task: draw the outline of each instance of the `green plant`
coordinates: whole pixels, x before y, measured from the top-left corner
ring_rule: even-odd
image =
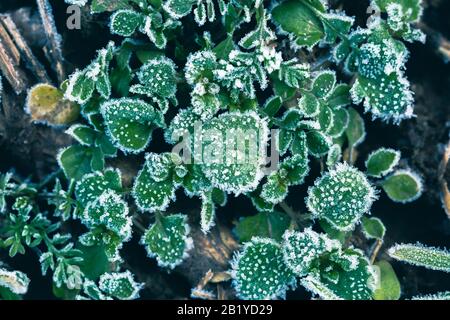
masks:
[[[226,205],[228,195],[243,195],[253,202],[257,215],[240,219],[236,227],[237,238],[244,244],[231,263],[233,283],[238,297],[244,299],[272,299],[282,297],[298,284],[323,299],[399,299],[400,289],[395,273],[386,261],[373,261],[387,231],[380,219],[367,217],[381,187],[393,201],[411,202],[421,196],[422,184],[418,175],[407,169],[399,169],[400,152],[384,147],[368,155],[365,170],[356,167],[357,147],[366,139],[365,123],[355,106],[360,104],[376,118],[397,123],[413,116],[413,97],[405,72],[408,51],[403,41],[423,41],[423,34],[413,26],[421,16],[421,1],[373,1],[372,5],[387,14],[387,19],[373,17],[366,27],[354,27],[354,18],[328,8],[327,0],[285,0],[269,5],[268,1],[233,0],[177,1],[139,0],[103,2],[92,0],[91,13],[111,11],[110,33],[125,37],[121,44],[109,43],[87,67],[74,73],[57,91],[59,100],[79,104],[83,117],[65,132],[74,138],[75,143],[59,152],[58,161],[65,179],[57,172],[43,182],[17,181],[17,176],[8,173],[0,178],[0,200],[2,211],[1,247],[8,248],[11,257],[30,248],[39,248],[43,273],[53,271],[53,284],[64,292],[59,296],[95,299],[134,299],[142,287],[125,268],[120,249],[137,233],[150,258],[155,258],[160,267],[171,269],[182,263],[195,243],[190,236],[189,212],[173,213],[169,207],[176,199],[176,190],[183,190],[187,196],[200,198],[200,227],[206,237],[215,224],[215,207]],[[437,269],[448,268],[445,252],[432,251],[429,259],[423,248],[400,248],[389,250],[390,256],[420,265],[430,262]],[[307,213],[292,212],[284,201],[292,187],[304,184],[306,177],[313,172],[312,163],[319,163],[322,171],[306,194]],[[369,242],[375,240],[378,247],[372,258],[346,242],[360,225]],[[141,166],[131,186],[124,186],[122,172],[109,161],[119,156]],[[171,152],[150,152],[155,130],[162,130]],[[79,219],[86,231],[81,235],[61,234],[63,224]],[[193,44],[182,41],[183,34],[194,29],[194,24],[207,28],[213,26],[216,33],[197,33]],[[328,51],[318,62],[310,63],[304,57],[320,45]],[[266,171],[268,146],[281,158],[273,170]],[[146,213],[153,220],[145,231],[135,222],[135,216]],[[67,1],[71,4],[86,5],[88,0]],[[101,259],[92,261],[92,251]],[[354,83],[341,74],[353,76]],[[224,144],[235,148],[223,150]]]

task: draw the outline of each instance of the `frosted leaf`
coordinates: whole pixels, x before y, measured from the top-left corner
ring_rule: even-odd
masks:
[[[4,269],[0,268],[0,287],[4,287],[10,290],[12,293],[20,295],[27,293],[30,281],[29,277],[25,273],[18,271],[8,271]]]
[[[344,36],[348,34],[354,22],[354,18],[347,16],[342,12],[338,13],[340,14],[334,13],[325,13],[320,15],[323,20],[323,24],[325,36],[324,41],[325,43],[334,44],[338,38]]]
[[[336,144],[334,144],[330,149],[327,155],[326,165],[329,167],[331,167],[335,165],[335,164],[339,162],[342,156],[342,149],[340,145]]]
[[[369,212],[372,204],[376,197],[375,191],[368,181],[364,174],[356,169],[344,163],[338,165],[316,181],[313,187],[309,187],[306,203],[309,210],[317,217],[325,219],[335,228],[341,231],[346,231],[351,230],[361,217],[365,213]]]
[[[380,178],[390,173],[393,169],[398,163],[401,155],[400,152],[393,149],[384,148],[380,148],[369,155],[365,163],[367,170],[367,174],[374,177]]]
[[[88,2],[88,0],[65,0],[66,3],[72,5],[76,5],[81,7],[85,6]]]
[[[349,107],[348,111],[349,117],[349,123],[345,132],[350,146],[352,148],[354,148],[362,143],[365,139],[366,135],[365,124],[363,119],[355,109]]]
[[[288,193],[288,186],[285,181],[281,178],[278,172],[275,172],[268,176],[267,181],[262,187],[261,198],[267,202],[273,204],[277,204],[283,201],[286,197]]]
[[[315,117],[319,115],[320,111],[320,103],[319,101],[314,94],[307,92],[305,92],[299,100],[298,103],[298,107],[303,115],[306,117]]]
[[[335,110],[351,104],[350,91],[351,87],[349,85],[345,84],[339,84],[335,86],[333,91],[330,95],[327,100],[327,105],[333,109]]]
[[[262,169],[268,136],[268,130],[266,120],[262,119],[254,112],[247,112],[245,113],[226,113],[212,119],[204,124],[202,128],[202,147],[208,151],[203,151],[203,161],[202,168],[207,178],[211,181],[213,186],[230,193],[238,194],[254,190],[263,176]]]
[[[357,262],[357,266],[353,269],[349,270],[345,270],[336,266],[334,270],[336,273],[337,271],[336,278],[332,277],[320,276],[316,274],[312,274],[301,280],[301,284],[308,290],[322,298],[328,300],[371,300],[375,286],[375,279],[374,270],[367,259],[358,255],[353,255]]]
[[[187,15],[191,12],[193,5],[198,2],[195,0],[167,0],[163,5],[164,10],[169,13],[172,18],[175,19],[179,19]]]
[[[189,55],[185,68],[185,77],[189,85],[193,85],[205,79],[212,80],[212,71],[216,69],[217,65],[217,59],[215,53],[206,49],[205,51],[200,51]]]
[[[121,174],[118,169],[107,169],[103,172],[98,172],[94,173],[85,175],[77,182],[75,190],[75,194],[78,201],[84,206],[97,200],[105,191],[109,190],[113,190],[119,192],[122,190]]]
[[[289,0],[290,1],[285,1],[274,7],[271,13],[274,21],[280,28],[282,32],[290,34],[293,42],[294,42],[296,47],[303,47],[312,48],[325,36],[324,27],[321,21],[317,16],[315,12],[309,8],[309,6],[301,1]],[[320,11],[324,11],[323,7]]]
[[[123,241],[128,241],[131,237],[131,229],[132,223],[131,218],[129,215],[129,209],[127,204],[115,191],[109,190],[101,194],[96,201],[89,203],[86,207],[83,214],[82,222],[91,228],[99,225],[103,225],[108,229],[120,236]]]
[[[164,216],[158,216],[155,224],[151,225],[144,235],[141,240],[141,244],[145,246],[149,257],[156,258],[159,266],[172,269],[182,263],[184,259],[188,257],[188,251],[193,248],[193,243],[192,238],[189,237],[190,229],[187,223],[187,216],[180,214],[174,214],[176,215]]]
[[[67,178],[72,179],[78,180],[82,178],[85,174],[92,172],[92,161],[93,157],[91,148],[86,146],[80,145],[73,145],[63,149],[58,153],[57,158],[59,166],[63,169],[64,173]]]
[[[381,220],[375,217],[370,218],[366,217],[362,217],[361,222],[362,230],[364,234],[367,239],[376,239],[383,240],[386,230],[385,226]]]
[[[110,29],[112,34],[116,34],[121,36],[128,37],[132,36],[138,27],[143,23],[144,19],[143,15],[139,13],[132,10],[117,10],[111,17]]]
[[[376,80],[367,79],[360,76],[351,90],[353,102],[357,104],[364,101],[365,110],[371,112],[374,118],[380,118],[386,121],[392,120],[394,123],[398,123],[413,116],[413,94],[410,89],[410,85],[408,81],[400,75],[394,73],[389,76],[384,76]]]
[[[143,288],[143,284],[137,283],[134,279],[134,277],[129,270],[125,272],[117,273],[106,273],[100,276],[99,283],[99,288],[108,295],[121,300],[133,300],[139,298],[139,291]]]
[[[231,97],[236,102],[241,94],[248,98],[255,98],[255,91],[254,82],[258,82],[261,90],[265,90],[268,85],[267,73],[263,64],[260,60],[260,56],[255,52],[243,52],[236,50],[232,50],[229,55],[228,62],[221,60],[218,69],[214,71],[215,78],[222,84],[228,88],[231,92]]]
[[[215,224],[215,205],[212,199],[212,198],[211,194],[202,194],[201,198],[202,202],[200,217],[201,215],[201,229],[204,234],[207,234],[210,230]]]
[[[233,270],[232,274],[233,278],[233,284],[240,299],[251,300],[266,300],[280,298],[284,298],[288,288],[295,285],[295,278],[284,262],[281,248],[275,241],[265,238],[254,237],[251,241],[245,244],[243,249],[239,253],[235,255],[232,265]]]
[[[300,64],[294,59],[281,63],[278,73],[278,78],[290,87],[295,88],[300,88],[303,82],[310,77],[310,69],[309,65],[305,64]]]
[[[65,132],[65,133],[70,135],[80,143],[80,144],[88,146],[95,144],[96,135],[97,135],[96,131],[90,127],[85,125],[77,124],[72,126]]]
[[[200,196],[206,192],[210,192],[213,188],[209,179],[205,175],[200,164],[192,164],[188,166],[188,173],[184,178],[182,184],[185,192],[187,196],[191,197],[196,196]]]
[[[239,45],[245,49],[251,49],[259,47],[276,39],[275,33],[268,27],[267,22],[269,18],[265,10],[261,16],[258,15],[258,21],[257,28],[246,35],[239,41]]]
[[[450,291],[446,291],[442,292],[439,292],[434,294],[422,295],[412,297],[411,300],[450,300]]]
[[[299,185],[304,182],[304,178],[308,175],[309,171],[309,161],[306,149],[303,151],[297,150],[297,153],[290,157],[284,159],[280,166],[280,172],[289,185]],[[295,146],[296,139],[294,140],[293,148]]]
[[[154,212],[158,210],[164,211],[172,200],[175,198],[175,186],[172,177],[172,168],[165,155],[149,154],[146,158],[146,162],[135,180],[133,188],[133,196],[140,210],[145,211]]]
[[[165,139],[169,144],[173,144],[178,143],[179,139],[186,135],[186,136],[193,135],[194,131],[194,127],[195,123],[199,121],[200,117],[194,113],[192,109],[181,109],[178,113],[173,119],[168,127],[165,132]]]
[[[286,231],[283,237],[282,249],[283,253],[284,261],[294,274],[300,277],[307,275],[310,269],[323,253],[332,251],[341,247],[338,241],[329,239],[326,235],[316,233],[312,229],[308,228],[301,232],[290,231]]]
[[[320,157],[328,153],[330,147],[331,147],[332,143],[331,139],[325,134],[320,131],[316,131],[312,130],[314,131],[309,131],[306,136],[307,137],[307,141],[308,149],[309,153],[315,157]]]
[[[408,170],[397,170],[391,175],[386,178],[381,184],[382,187],[390,199],[396,202],[405,203],[411,202],[419,198],[422,194],[423,190],[423,186],[422,179],[415,173]]]
[[[333,115],[332,118],[333,120],[332,125],[327,132],[331,137],[336,138],[340,137],[345,131],[348,128],[350,119],[349,113],[346,109],[342,108],[337,110],[332,110]]]
[[[421,244],[417,243],[418,244],[398,244],[390,248],[388,251],[389,256],[397,260],[408,263],[413,265],[418,266],[424,267],[428,269],[442,271],[446,272],[450,272],[450,253],[448,250],[444,250],[432,247],[426,247]]]
[[[150,97],[156,95],[165,98],[169,98],[174,97],[177,89],[176,82],[176,77],[175,64],[170,59],[163,57],[155,59],[149,61],[141,67],[138,73],[138,78],[141,84],[130,87],[130,92],[144,93]]]
[[[137,99],[122,98],[104,102],[101,106],[101,112],[106,124],[107,132],[116,146],[124,152],[129,153],[138,153],[143,151],[150,143],[152,132],[155,127],[155,123],[158,119],[158,115],[153,106],[141,100]]]
[[[115,48],[114,43],[110,42],[106,48],[99,50],[97,58],[89,65],[84,69],[80,71],[77,71],[70,76],[64,96],[67,100],[79,103],[80,104],[86,104],[92,96],[95,90],[104,98],[107,99],[111,96],[111,84],[109,78],[109,66],[112,59]]]
[[[330,70],[325,70],[327,71],[322,71],[316,74],[313,80],[311,91],[317,98],[323,99],[327,99],[331,94],[336,84],[336,76],[335,72]]]

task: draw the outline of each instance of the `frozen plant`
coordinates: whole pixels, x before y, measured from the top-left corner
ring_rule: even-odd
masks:
[[[398,150],[383,147],[364,156],[358,149],[368,133],[361,112],[370,112],[373,118],[396,123],[412,117],[414,98],[405,72],[409,54],[404,42],[425,40],[416,25],[422,14],[421,1],[372,0],[371,6],[384,14],[371,18],[367,26],[355,26],[355,19],[323,0],[289,0],[269,1],[237,0],[122,0],[100,1],[66,0],[67,4],[88,5],[92,14],[110,12],[109,29],[118,43],[110,42],[98,51],[90,64],[77,70],[58,87],[41,84],[29,90],[27,108],[34,121],[68,126],[65,133],[73,138],[72,144],[60,150],[57,157],[60,170],[36,183],[11,172],[0,176],[0,248],[8,250],[11,257],[32,251],[38,252],[43,274],[51,273],[57,297],[72,299],[136,299],[145,287],[142,280],[132,274],[123,254],[126,244],[136,240],[161,269],[169,272],[183,263],[197,249],[199,236],[206,237],[219,225],[218,220],[227,218],[227,204],[237,196],[249,199],[254,207],[254,215],[243,215],[236,223],[234,236],[242,245],[236,252],[224,281],[230,279],[237,297],[243,299],[283,299],[289,290],[302,286],[315,297],[326,299],[400,299],[400,284],[389,262],[377,257],[387,231],[380,218],[372,216],[373,204],[384,193],[395,202],[405,203],[417,199],[424,189],[418,174],[407,168]],[[448,251],[415,245],[398,245],[387,251],[391,257],[413,264],[446,271],[450,270]],[[29,280],[24,275],[0,269],[0,286],[15,294],[24,294]],[[195,210],[187,210],[178,196],[198,199]],[[297,207],[307,208],[301,214],[288,206],[285,199],[294,199]],[[361,242],[375,249],[368,252],[356,247]],[[268,149],[272,151],[272,167],[268,170]],[[77,223],[82,232],[69,232]],[[357,158],[366,156],[365,167]],[[362,241],[350,241],[359,235]],[[194,229],[204,232],[194,236]]]

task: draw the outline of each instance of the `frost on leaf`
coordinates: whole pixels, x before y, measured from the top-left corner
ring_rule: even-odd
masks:
[[[391,175],[386,178],[381,184],[383,189],[391,200],[402,203],[407,203],[415,200],[419,198],[423,191],[423,184],[421,178],[415,173],[408,170],[397,170]]]
[[[76,187],[75,192],[77,200],[79,201],[81,205],[86,206],[90,203],[92,203],[98,199],[105,191],[112,190],[119,192],[122,190],[121,174],[119,170],[108,169],[103,172],[98,172],[86,175],[82,179],[78,181]]]
[[[130,92],[141,94],[151,97],[158,96],[162,98],[173,98],[177,90],[176,81],[176,77],[175,64],[170,59],[163,57],[155,59],[149,61],[141,67],[137,75],[140,83],[139,85],[135,85],[130,88]]]
[[[387,25],[393,32],[395,34],[402,37],[406,41],[412,42],[416,41],[425,42],[425,34],[419,29],[414,28],[412,25],[420,20],[423,11],[422,4],[422,0],[372,0],[372,6],[380,11],[387,14]]]
[[[187,15],[191,12],[193,5],[198,1],[194,0],[169,0],[164,2],[163,8],[169,13],[171,17],[175,19],[179,19]]]
[[[112,59],[115,48],[113,43],[111,41],[106,48],[99,50],[97,58],[87,67],[81,71],[77,71],[70,76],[65,94],[65,99],[82,104],[84,104],[92,98],[95,90],[104,98],[107,99],[111,96],[111,84],[109,78],[109,66]]]
[[[265,152],[268,135],[267,122],[254,112],[247,112],[245,113],[226,113],[212,119],[204,124],[202,128],[201,146],[203,147],[202,160],[202,169],[206,176],[212,183],[213,186],[230,193],[238,194],[254,190],[263,176],[262,167],[264,163]]]
[[[117,10],[111,17],[110,29],[112,34],[116,34],[122,36],[127,37],[131,36],[142,23],[144,19],[143,15],[137,12],[130,10]]]
[[[132,223],[131,218],[129,215],[129,209],[127,204],[116,192],[109,190],[101,194],[97,200],[87,205],[83,213],[82,222],[91,228],[102,225],[119,236],[124,241],[128,241],[131,237],[131,229]]]
[[[446,272],[450,272],[450,251],[431,247],[427,247],[422,245],[418,243],[419,244],[399,244],[392,247],[388,250],[388,254],[394,259],[414,265],[424,267],[428,269],[442,271]]]
[[[346,164],[337,164],[335,168],[331,170],[316,181],[314,186],[309,188],[306,201],[308,209],[317,217],[325,219],[335,228],[342,231],[347,231],[352,229],[364,213],[367,213],[376,197],[375,191],[368,181],[364,174],[356,169]]]
[[[401,155],[400,152],[393,149],[381,148],[370,154],[365,164],[367,169],[367,174],[374,177],[380,178],[390,173],[393,169],[398,163]]]
[[[246,243],[241,252],[236,255],[232,264],[233,272],[233,283],[239,298],[247,300],[264,300],[280,298],[284,297],[289,286],[295,285],[295,278],[284,262],[281,247],[274,241],[269,239],[254,237],[250,242]]]
[[[402,120],[412,117],[413,113],[413,94],[410,89],[410,84],[403,74],[408,53],[406,48],[403,43],[392,38],[387,31],[381,25],[376,28],[368,32],[366,41],[360,45],[357,51],[348,57],[354,60],[353,67],[348,65],[348,69],[353,69],[354,72],[358,72],[357,80],[351,90],[352,99],[355,104],[364,103],[365,110],[371,112],[374,118],[380,118],[386,121],[392,120],[394,123],[398,123]]]
[[[219,111],[221,104],[218,94],[219,94],[220,88],[214,76],[214,70],[216,70],[218,66],[217,59],[215,53],[208,50],[192,53],[188,58],[185,69],[185,76],[187,81],[192,87],[191,95],[192,111],[204,120],[210,118]]]
[[[325,235],[316,233],[312,229],[308,228],[302,232],[290,231],[286,231],[283,237],[283,241],[282,248],[284,260],[286,264],[294,274],[301,277],[307,275],[313,265],[322,254],[340,248],[340,244],[335,240],[331,240]]]
[[[334,262],[331,262],[326,271],[320,274],[311,274],[301,280],[301,284],[308,290],[322,298],[328,300],[370,300],[376,287],[374,271],[368,260],[358,251],[353,251],[340,254]]]
[[[212,196],[211,194],[203,194],[201,198],[202,202],[200,217],[201,215],[201,229],[206,235],[215,224],[215,205],[213,201]]]
[[[0,268],[0,287],[4,287],[10,290],[12,293],[20,295],[27,293],[30,281],[27,275],[19,271],[8,271],[4,269]]]
[[[142,288],[144,284],[137,283],[134,279],[134,275],[129,271],[118,273],[119,272],[111,273],[106,273],[100,276],[99,285],[100,290],[108,295],[121,300],[131,300],[139,298],[139,292]]]
[[[137,153],[141,152],[147,147],[150,142],[153,130],[158,126],[159,120],[158,112],[149,104],[141,100],[137,99],[122,98],[104,102],[101,106],[101,112],[106,124],[107,132],[117,147],[124,152],[129,153]]]
[[[415,296],[410,299],[413,300],[450,300],[450,291],[443,291],[445,292],[440,292],[432,294]]]
[[[158,215],[156,221],[145,233],[141,240],[141,244],[145,246],[149,257],[156,258],[159,266],[172,269],[179,265],[188,256],[188,252],[193,246],[192,238],[189,237],[190,229],[187,223],[187,216],[180,214],[174,214],[176,215],[164,216]]]
[[[374,217],[370,218],[366,217],[362,217],[361,221],[362,229],[363,232],[366,238],[371,239],[376,239],[383,240],[386,230],[386,229],[383,223],[380,219]]]
[[[146,155],[146,161],[142,169],[139,173],[134,183],[133,192],[133,196],[140,210],[145,211],[154,212],[158,210],[164,211],[172,200],[174,200],[176,187],[172,178],[174,163],[172,160],[172,154],[167,153],[163,154],[158,154],[150,153]]]

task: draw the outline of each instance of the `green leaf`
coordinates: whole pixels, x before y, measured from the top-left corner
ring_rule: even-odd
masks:
[[[83,125],[79,124],[78,124],[71,126],[65,133],[70,135],[74,138],[81,144],[86,146],[90,146],[94,145],[96,137],[96,131],[88,126]]]
[[[337,276],[337,280],[318,276],[319,275],[309,275],[305,278],[301,280],[301,284],[307,289],[313,293],[318,295],[322,298],[328,300],[368,300],[372,299],[373,292],[375,288],[375,279],[373,270],[368,261],[364,257],[353,254],[351,259],[355,261],[356,266],[347,270],[339,269]]]
[[[121,172],[117,169],[108,169],[103,172],[97,172],[85,175],[77,182],[75,190],[75,194],[77,199],[82,205],[86,207],[90,203],[95,201],[106,191],[111,190],[119,192],[122,190]]]
[[[399,300],[401,293],[401,288],[400,283],[392,266],[387,261],[383,260],[376,263],[374,267],[377,269],[379,278],[379,286],[374,292],[374,300]]]
[[[129,241],[132,233],[132,221],[129,215],[129,209],[127,204],[114,190],[107,190],[99,196],[97,200],[88,204],[84,211],[81,221],[90,228],[102,225],[119,236],[124,241]]]
[[[106,255],[105,250],[102,245],[86,246],[81,245],[76,248],[82,251],[82,255],[83,261],[80,266],[81,270],[85,276],[89,279],[95,281],[104,273],[110,270],[110,263]]]
[[[153,107],[142,100],[123,98],[104,102],[101,106],[102,117],[104,117],[108,135],[109,135],[116,146],[124,152],[129,153],[138,153],[144,151],[150,142],[152,132],[155,127],[154,123],[157,119],[157,115]]]
[[[73,179],[77,180],[81,179],[84,175],[89,173],[92,171],[91,166],[92,154],[92,150],[88,147],[80,145],[73,145],[69,147],[61,150],[57,157],[59,165],[63,170],[65,174],[68,179]]]
[[[207,195],[203,194],[201,198],[202,198],[202,204],[200,216],[201,216],[201,229],[206,235],[215,224],[215,205],[212,199],[212,198],[211,194]]]
[[[236,257],[232,264],[233,271],[232,274],[234,279],[233,284],[236,290],[238,298],[248,300],[266,300],[278,298],[284,298],[286,292],[289,286],[295,284],[295,278],[283,261],[283,255],[280,247],[275,241],[265,238],[254,237],[250,242],[246,243],[244,247]]]
[[[357,111],[352,108],[348,108],[349,118],[349,122],[348,126],[346,130],[346,134],[350,147],[353,148],[357,146],[362,143],[365,139],[366,135],[365,125],[364,121]]]
[[[282,250],[285,263],[295,275],[301,277],[307,275],[316,260],[318,260],[322,254],[340,248],[340,244],[338,241],[329,239],[326,235],[316,233],[312,229],[308,228],[300,232],[291,231],[287,230],[283,236]]]
[[[396,202],[405,203],[411,202],[417,199],[421,196],[423,189],[423,185],[421,179],[417,174],[412,172],[408,170],[396,170],[393,174],[389,176],[383,181],[381,185],[383,189],[386,193],[390,199]]]
[[[286,214],[274,211],[275,212],[261,212],[253,216],[241,218],[237,224],[235,230],[240,242],[243,243],[250,241],[254,237],[272,238],[277,241],[280,241],[285,230],[289,227],[291,219]]]
[[[323,133],[319,131],[309,131],[306,136],[307,140],[308,149],[309,153],[315,157],[320,157],[328,153],[329,149],[331,146],[332,142],[330,138],[328,136]]]
[[[193,5],[198,2],[195,0],[169,0],[164,3],[163,7],[165,11],[169,13],[171,17],[175,19],[179,19],[187,15],[191,12]]]
[[[299,100],[298,103],[298,107],[303,115],[306,117],[317,117],[320,111],[320,103],[318,99],[317,99],[315,95],[309,92],[305,92]]]
[[[376,239],[383,240],[386,230],[385,226],[384,225],[380,219],[374,217],[370,218],[366,217],[362,217],[361,221],[362,223],[362,229],[364,234],[366,238],[371,239]]]
[[[265,201],[272,204],[277,204],[283,201],[286,197],[288,193],[288,186],[279,175],[277,171],[268,176],[267,181],[262,187],[261,198]]]
[[[271,13],[273,21],[280,27],[282,31],[292,34],[295,38],[295,44],[300,47],[306,47],[311,48],[319,42],[325,36],[323,24],[314,11],[306,4],[301,1],[291,0],[283,2],[274,8]]]
[[[380,148],[370,154],[365,164],[367,169],[367,174],[374,177],[380,178],[390,173],[393,169],[398,163],[401,155],[400,152],[392,149]]]
[[[334,109],[337,109],[351,104],[350,90],[351,88],[349,85],[345,84],[339,84],[337,85],[336,85],[333,91],[328,98],[327,101],[328,106]]]
[[[141,67],[137,75],[141,85],[135,85],[130,88],[130,92],[142,94],[152,97],[155,95],[165,98],[169,98],[174,97],[177,89],[175,65],[171,60],[165,57],[158,57],[160,58],[153,59],[149,61]]]
[[[168,216],[162,216],[158,215],[155,224],[151,225],[144,235],[141,240],[141,244],[145,246],[149,257],[156,258],[159,266],[172,269],[179,265],[188,255],[188,251],[193,247],[192,238],[189,237],[189,227],[187,223],[187,216],[179,214]]]
[[[424,267],[428,269],[442,271],[446,272],[450,272],[450,251],[431,247],[427,247],[418,243],[416,244],[398,244],[390,248],[388,251],[389,256],[397,260],[411,264],[416,266],[420,266]]]
[[[306,201],[308,209],[316,216],[327,220],[332,226],[341,231],[347,231],[352,230],[354,226],[364,213],[369,212],[372,204],[376,198],[374,190],[363,173],[352,167],[344,163],[338,165],[316,181],[313,187],[310,187]]]
[[[143,16],[139,13],[132,10],[117,10],[111,17],[110,29],[112,34],[116,34],[121,36],[128,37],[132,36],[136,30],[144,21]]]
[[[131,8],[131,6],[127,3],[130,1],[126,0],[92,0],[91,8],[91,12],[94,13],[101,13],[106,11],[108,12],[112,12],[117,10]]]
[[[154,178],[154,172],[151,171],[152,165],[153,164],[148,162],[153,158],[148,156],[146,162],[144,165],[143,169],[139,172],[134,184],[133,191],[133,196],[140,210],[145,211],[154,212],[158,210],[163,211],[167,208],[171,200],[174,200],[175,196],[175,186],[170,176],[165,180],[156,181]]]
[[[336,84],[336,72],[329,70],[324,70],[326,71],[321,71],[317,74],[313,80],[312,88],[311,91],[317,98],[322,99],[326,99],[330,96],[334,89]]]
[[[354,22],[354,18],[345,15],[344,13],[340,12],[339,14],[333,13],[326,13],[321,15],[321,19],[323,20],[323,23],[325,35],[324,42],[331,44],[334,44],[338,38],[345,38],[348,34]]]
[[[336,138],[341,136],[345,131],[348,127],[350,119],[349,114],[347,110],[343,108],[337,110],[333,110],[333,122],[331,127],[327,132],[331,137]]]
[[[280,68],[278,72],[278,76],[280,80],[284,82],[288,87],[299,89],[304,81],[310,77],[310,69],[309,65],[305,64],[300,64],[294,59],[287,61],[281,63]]]
[[[263,153],[266,147],[266,142],[268,138],[268,131],[266,121],[253,111],[243,113],[225,113],[205,123],[202,128],[201,144],[203,152],[194,152],[194,157],[197,157],[196,161],[200,161],[204,174],[211,182],[213,186],[227,192],[238,194],[255,190],[262,177]]]
[[[99,288],[104,292],[109,295],[121,300],[131,300],[139,298],[139,292],[142,288],[144,284],[137,283],[134,278],[130,271],[119,273],[106,273],[101,276],[99,282]]]

